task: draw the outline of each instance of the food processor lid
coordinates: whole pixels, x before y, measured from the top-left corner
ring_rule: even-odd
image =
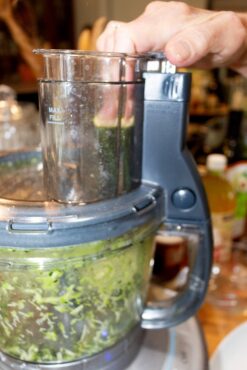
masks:
[[[67,81],[78,81],[81,83],[98,83],[102,82],[106,83],[129,82],[134,82],[143,81],[140,63],[144,58],[144,56],[131,55],[120,53],[107,53],[91,51],[70,50],[52,49],[35,49],[34,53],[42,55],[44,64],[42,80]]]
[[[22,151],[0,157],[0,222],[1,246],[8,246],[12,245],[30,248],[39,247],[67,246],[90,241],[103,240],[116,237],[148,222],[148,229],[156,229],[163,217],[162,205],[163,193],[162,189],[153,185],[142,185],[133,191],[116,198],[105,201],[88,204],[82,204],[70,205],[46,200],[42,181],[43,177],[41,152],[26,152]]]
[[[166,60],[163,52],[150,52],[139,54],[132,54],[113,52],[84,51],[78,50],[50,49],[36,49],[32,52],[43,56],[43,64],[44,64],[42,80],[44,81],[48,80],[61,81],[78,81],[84,83],[97,83],[104,82],[115,83],[119,82],[128,83],[132,83],[143,82],[143,72],[153,68],[157,69],[157,62]],[[171,72],[176,68],[173,65]],[[153,60],[154,65],[149,62]],[[168,60],[167,63],[171,66]],[[150,66],[147,66],[148,61]]]

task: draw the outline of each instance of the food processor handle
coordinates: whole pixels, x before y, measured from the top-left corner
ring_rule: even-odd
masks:
[[[205,296],[211,271],[212,257],[212,235],[210,217],[206,195],[195,162],[186,146],[186,137],[188,118],[188,112],[191,84],[191,73],[171,73],[147,72],[143,74],[145,79],[144,102],[143,163],[143,181],[160,184],[164,191],[164,228],[177,235],[181,231],[190,238],[192,234],[196,234],[199,242],[193,247],[189,247],[191,265],[187,285],[183,292],[178,294],[175,300],[173,299],[171,305],[157,308],[152,304],[144,311],[142,324],[143,328],[166,327],[178,324],[193,315],[199,307]]]

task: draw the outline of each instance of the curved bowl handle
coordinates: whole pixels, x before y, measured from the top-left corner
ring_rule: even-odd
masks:
[[[182,235],[188,239],[190,266],[187,283],[183,291],[177,294],[172,300],[163,302],[149,302],[143,313],[141,324],[143,328],[166,328],[178,324],[187,319],[195,313],[204,299],[210,275],[212,259],[212,236],[210,214],[205,191],[194,160],[187,148],[186,132],[189,119],[189,106],[191,83],[191,75],[187,73],[175,73],[162,69],[155,71],[151,70],[144,73],[145,84],[144,97],[143,151],[143,181],[159,184],[164,189],[164,220],[170,224],[164,224],[165,232],[171,235]],[[166,66],[166,60],[160,64]]]
[[[164,225],[164,232],[161,234],[170,236],[174,235],[181,236],[186,239],[188,243],[189,259],[189,266],[190,268],[186,284],[183,290],[170,300],[154,302],[148,302],[142,316],[141,327],[147,329],[155,329],[166,328],[177,325],[194,315],[203,301],[206,293],[211,271],[211,264],[212,258],[211,251],[212,239],[210,222],[195,226],[194,224],[188,225],[173,225],[175,224]]]

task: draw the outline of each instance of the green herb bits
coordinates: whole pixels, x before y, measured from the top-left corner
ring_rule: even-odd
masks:
[[[150,266],[153,250],[153,234],[147,232],[148,228],[143,226],[115,239],[67,247],[26,249],[18,248],[0,248],[0,350],[9,355],[22,360],[39,363],[48,363],[72,361],[95,354],[115,344],[133,327],[140,321],[140,316],[142,312],[149,278]]]

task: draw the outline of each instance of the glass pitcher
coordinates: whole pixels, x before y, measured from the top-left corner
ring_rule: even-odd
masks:
[[[141,184],[142,131],[143,89],[143,80],[141,79],[140,58],[134,57],[122,58],[120,54],[107,54],[87,53],[72,51],[41,50],[36,52],[41,53],[44,58],[44,75],[40,80],[40,95],[41,127],[43,147],[45,180],[49,199],[65,202],[78,202],[89,203],[118,196],[134,189]]]

